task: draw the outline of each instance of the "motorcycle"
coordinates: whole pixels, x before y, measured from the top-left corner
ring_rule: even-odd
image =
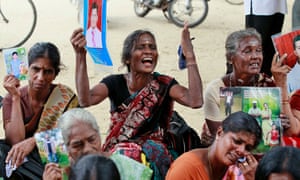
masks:
[[[192,28],[202,23],[205,19],[208,13],[208,0],[133,0],[134,2],[134,10],[135,14],[139,17],[145,17],[150,11],[154,9],[158,9],[162,10],[163,13],[166,18],[176,25],[180,27],[183,27],[186,20],[188,23],[188,27]]]

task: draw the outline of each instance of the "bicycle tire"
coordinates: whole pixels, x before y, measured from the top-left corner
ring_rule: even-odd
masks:
[[[244,4],[243,0],[225,0],[226,2],[232,5],[243,5]]]
[[[151,8],[147,7],[143,2],[144,1],[138,0],[134,0],[134,10],[135,14],[139,17],[143,17],[145,16],[150,12]]]
[[[183,27],[186,20],[188,22],[188,26],[191,28],[195,27],[202,23],[206,18],[208,14],[209,9],[207,0],[191,0],[191,7],[189,8],[186,7],[186,0],[175,0],[171,1],[168,7],[168,14],[171,21],[176,25],[180,27]]]
[[[25,33],[25,36],[19,40],[14,41],[13,44],[9,44],[8,46],[0,47],[0,52],[4,49],[12,48],[22,46],[32,35],[36,27],[37,19],[37,12],[36,7],[33,1],[32,0],[28,0],[26,1],[30,4],[27,6],[32,12],[32,21],[28,27],[29,31]],[[3,3],[3,0],[0,2]],[[2,7],[0,8],[5,8],[6,7]],[[7,1],[11,1],[13,0],[9,0]],[[20,3],[20,1],[17,2]],[[27,13],[26,17],[28,15]],[[24,20],[24,15],[23,18]],[[16,33],[18,32],[17,30]],[[3,10],[5,9],[1,9]]]

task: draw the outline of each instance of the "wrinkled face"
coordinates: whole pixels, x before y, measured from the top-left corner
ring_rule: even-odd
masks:
[[[251,75],[258,74],[260,71],[263,59],[262,51],[262,47],[261,43],[257,38],[253,37],[247,37],[240,42],[239,47],[235,55],[232,56],[232,62],[234,69],[235,73],[242,74]]]
[[[295,44],[295,51],[294,51],[296,56],[299,58],[300,58],[300,41],[296,41]]]
[[[91,11],[90,22],[90,26],[94,28],[97,26],[98,16],[96,7],[95,9],[94,7]]]
[[[286,172],[282,172],[284,173],[271,173],[268,178],[268,180],[295,180],[290,173]]]
[[[55,72],[55,70],[52,66],[49,59],[47,58],[37,58],[29,67],[29,85],[31,89],[37,91],[46,90],[50,89],[50,86],[52,82],[55,78],[56,77]]]
[[[132,50],[132,54],[130,62],[130,68],[132,72],[144,73],[148,73],[153,72],[155,68],[157,63],[158,55],[156,43],[150,34],[142,34],[137,41]]]
[[[217,137],[215,141],[217,141],[217,155],[220,160],[225,164],[228,166],[236,163],[238,158],[243,157],[249,154],[252,149],[253,151],[256,138],[254,135],[244,131],[237,133],[230,132],[224,133],[223,131],[219,133],[218,133]]]
[[[70,129],[69,141],[67,144],[68,151],[71,158],[76,161],[79,158],[83,155],[96,153],[101,152],[101,142],[100,135],[88,124],[80,122],[78,122],[72,126],[71,131]]]

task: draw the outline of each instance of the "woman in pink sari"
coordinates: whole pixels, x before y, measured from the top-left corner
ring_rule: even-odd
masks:
[[[182,86],[172,77],[154,72],[158,58],[158,51],[154,35],[150,31],[144,30],[137,30],[130,34],[125,40],[123,45],[122,60],[123,65],[127,67],[128,73],[106,76],[101,82],[90,89],[87,72],[86,55],[85,44],[86,46],[86,40],[82,33],[82,29],[75,30],[71,38],[71,42],[76,54],[76,86],[78,93],[81,106],[86,107],[98,104],[108,97],[111,103],[111,124],[108,135],[103,146],[103,151],[118,152],[124,154],[138,161],[142,162],[145,156],[151,167],[154,171],[154,176],[158,178],[163,179],[173,159],[165,141],[165,135],[168,128],[170,119],[173,109],[173,101],[192,108],[199,108],[203,105],[202,88],[202,84],[192,44],[191,45],[190,35],[187,25],[182,30],[181,43],[182,49],[185,56],[188,75],[188,88]]]

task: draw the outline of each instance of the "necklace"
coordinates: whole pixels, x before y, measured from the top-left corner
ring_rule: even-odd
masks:
[[[152,75],[149,76],[145,79],[141,81],[140,81],[141,79],[139,80],[135,79],[135,81],[133,81],[132,74],[128,73],[129,74],[125,75],[126,82],[127,86],[127,88],[130,94],[132,94],[136,92],[137,91],[138,91],[144,87],[152,81],[153,77]],[[137,85],[137,82],[140,82],[139,85]]]
[[[128,73],[127,76],[125,76],[127,87],[129,93],[131,94],[135,93],[134,92],[130,86],[132,82],[132,79],[131,74]]]
[[[233,83],[235,84],[231,83],[233,82],[233,73],[230,73],[229,78],[229,87],[238,86],[244,86],[245,83],[243,82],[245,81],[239,78],[237,79],[237,83]],[[256,87],[258,86],[258,81],[259,75],[256,75],[248,82],[252,82],[247,86],[251,86]]]

